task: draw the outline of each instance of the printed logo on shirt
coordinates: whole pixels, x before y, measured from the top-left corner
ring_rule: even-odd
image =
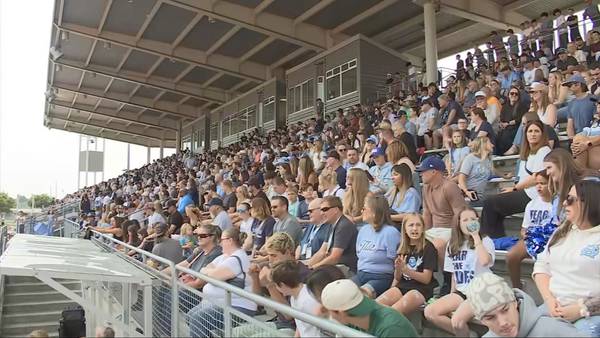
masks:
[[[600,245],[596,244],[597,245],[589,245],[585,247],[581,250],[581,256],[585,256],[594,259],[600,252]]]
[[[532,224],[538,226],[546,224],[550,219],[550,212],[547,210],[530,210],[530,219]]]
[[[460,250],[456,255],[452,256],[452,266],[453,264],[455,278],[458,285],[464,285],[469,284],[474,277],[475,273],[472,262],[473,261],[467,259],[468,250]]]
[[[410,256],[408,259],[407,264],[408,268],[414,271],[416,271],[419,266],[423,263],[423,257],[421,256],[417,257],[413,256]],[[404,274],[402,275],[405,280],[411,280],[413,279],[405,274]]]
[[[366,240],[361,243],[360,244],[359,251],[365,250],[366,251],[376,251],[376,244],[373,242],[369,240]]]

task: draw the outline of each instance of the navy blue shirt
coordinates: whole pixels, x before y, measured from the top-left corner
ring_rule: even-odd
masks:
[[[478,127],[473,127],[471,131],[470,136],[471,140],[475,139],[478,135],[479,131],[483,131],[487,132],[487,135],[490,140],[492,144],[496,145],[496,136],[492,126],[489,122],[485,121],[484,120],[479,129],[476,128]]]
[[[327,224],[323,224],[318,228],[314,225],[308,225],[305,230],[300,242],[300,259],[302,260],[310,258],[313,255],[320,249],[323,243],[327,241],[329,236],[330,232],[331,225]]]
[[[341,166],[339,166],[335,171],[337,175],[337,182],[341,189],[346,189],[346,178],[347,174],[345,169]]]

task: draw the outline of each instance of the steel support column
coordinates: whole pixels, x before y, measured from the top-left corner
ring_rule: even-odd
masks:
[[[179,155],[181,152],[182,134],[182,125],[181,121],[178,121],[177,125],[176,138],[176,153]]]
[[[435,8],[436,6],[433,1],[428,1],[423,4],[424,14],[425,45],[426,63],[426,83],[437,82],[437,63],[438,55],[437,50],[436,27]]]

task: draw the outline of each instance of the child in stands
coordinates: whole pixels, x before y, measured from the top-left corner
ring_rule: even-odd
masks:
[[[426,318],[440,328],[457,336],[464,337],[469,335],[467,323],[473,316],[472,310],[468,304],[463,301],[466,300],[465,292],[471,280],[476,276],[484,272],[490,272],[495,258],[495,248],[492,240],[479,232],[480,226],[478,215],[474,209],[468,207],[459,212],[459,222],[452,230],[451,238],[446,249],[444,265],[444,271],[452,273],[452,292],[426,307],[424,313]],[[453,313],[451,318],[448,316]]]
[[[523,286],[520,279],[521,263],[525,258],[529,257],[526,248],[526,232],[529,227],[542,226],[551,221],[553,207],[552,203],[553,197],[549,189],[549,177],[545,170],[535,173],[536,189],[538,193],[538,197],[530,201],[525,208],[521,232],[521,238],[516,245],[511,248],[507,255],[507,264],[511,280],[513,287],[521,289]]]
[[[407,315],[417,309],[433,296],[433,289],[438,285],[437,280],[433,278],[433,274],[437,269],[438,253],[433,244],[425,238],[425,234],[424,221],[422,215],[415,213],[410,213],[405,216],[402,226],[402,240],[398,252],[398,256],[395,262],[395,269],[394,278],[391,288],[383,293],[376,301],[383,305],[389,306],[403,314]]]
[[[183,250],[183,255],[186,259],[189,258],[193,251],[197,245],[197,239],[193,233],[193,228],[188,222],[182,225],[180,231],[181,235],[179,238],[179,242]]]

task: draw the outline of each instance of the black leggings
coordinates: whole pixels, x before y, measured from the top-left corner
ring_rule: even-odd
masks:
[[[483,233],[493,238],[505,237],[505,232],[503,222],[504,218],[507,216],[524,211],[527,204],[531,199],[528,196],[523,190],[513,192],[503,193],[493,196],[491,196],[484,200],[482,214],[481,216],[482,224],[481,228]]]

